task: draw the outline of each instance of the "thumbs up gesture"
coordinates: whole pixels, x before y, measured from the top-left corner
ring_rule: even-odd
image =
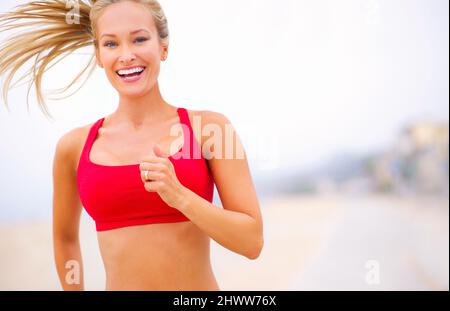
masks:
[[[180,210],[185,202],[185,194],[187,190],[179,181],[177,177],[172,163],[169,158],[170,155],[160,149],[160,148],[157,144],[153,144],[152,148],[153,154],[146,158],[141,162],[139,167],[140,171],[141,179],[147,192],[157,192],[164,202],[173,208]]]

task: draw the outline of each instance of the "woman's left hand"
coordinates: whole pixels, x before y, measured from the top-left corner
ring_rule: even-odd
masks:
[[[182,208],[184,201],[184,196],[186,188],[180,183],[177,177],[172,163],[168,157],[169,155],[160,150],[156,143],[153,147],[154,157],[150,156],[139,164],[141,179],[143,181],[145,189],[149,192],[157,192],[164,202],[173,208],[178,209]],[[145,180],[145,171],[149,171],[147,175],[148,180]]]

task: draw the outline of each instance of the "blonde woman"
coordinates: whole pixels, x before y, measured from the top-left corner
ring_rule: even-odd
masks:
[[[263,247],[263,224],[258,201],[244,151],[238,156],[238,150],[243,148],[238,136],[224,114],[205,110],[188,110],[181,106],[174,106],[163,100],[158,83],[160,63],[168,58],[169,33],[166,17],[159,3],[153,0],[119,0],[75,1],[50,0],[31,2],[17,6],[11,11],[0,16],[1,30],[24,27],[30,22],[33,28],[19,33],[3,42],[0,51],[0,75],[9,72],[3,88],[7,91],[15,71],[34,56],[34,67],[28,72],[36,86],[39,107],[48,113],[40,90],[42,75],[51,62],[80,48],[93,45],[95,52],[91,61],[72,82],[71,86],[90,68],[89,75],[97,65],[103,69],[108,79],[118,94],[118,105],[114,112],[90,124],[73,129],[64,134],[57,143],[53,163],[53,225],[54,255],[58,274],[63,290],[84,290],[83,267],[79,241],[79,223],[82,206],[95,222],[99,246],[106,273],[106,290],[220,290],[219,286],[211,267],[210,258],[210,238],[230,250],[251,259],[257,259]],[[78,266],[80,275],[76,282],[69,282],[67,267]],[[232,136],[236,143],[233,155],[228,154],[227,127],[232,129]],[[212,204],[214,183],[218,189],[223,209]],[[206,125],[215,128],[214,139],[205,129]],[[193,131],[193,122],[199,122],[201,131]]]

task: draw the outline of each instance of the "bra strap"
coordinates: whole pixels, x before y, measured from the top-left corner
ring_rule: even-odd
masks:
[[[185,125],[188,129],[189,145],[190,146],[189,151],[189,155],[192,159],[193,155],[197,158],[202,156],[201,154],[200,147],[196,139],[195,138],[192,126],[189,118],[188,111],[184,108],[179,106],[178,110],[181,123]]]
[[[94,141],[97,136],[98,130],[104,120],[104,117],[96,121],[91,127],[83,149],[83,158],[84,156],[86,160],[88,160],[87,157],[89,154],[92,147]]]

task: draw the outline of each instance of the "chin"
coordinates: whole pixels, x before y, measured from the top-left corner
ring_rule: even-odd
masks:
[[[153,86],[150,87],[147,85],[139,87],[125,87],[121,86],[118,88],[116,88],[116,89],[120,95],[129,97],[131,98],[136,97],[141,97],[148,93],[152,91]]]
[[[120,95],[130,97],[141,97],[146,94],[150,92],[156,84],[156,81],[152,82],[147,80],[145,76],[143,81],[138,81],[134,86],[132,83],[128,85],[123,84],[121,81],[117,81],[117,78],[114,73],[114,77],[108,76],[109,81],[112,85]]]
[[[151,90],[138,90],[122,89],[118,89],[118,91],[119,95],[128,97],[132,98],[136,98],[141,97],[145,94],[149,92]]]

